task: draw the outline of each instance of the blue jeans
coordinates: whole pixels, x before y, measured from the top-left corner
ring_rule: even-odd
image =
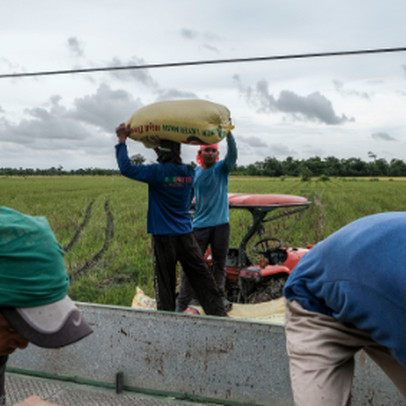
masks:
[[[225,289],[226,271],[225,266],[229,243],[230,229],[229,223],[225,223],[217,226],[202,228],[194,228],[194,234],[204,256],[209,244],[210,246],[213,264],[212,269],[212,273],[221,294],[225,297]],[[177,300],[177,311],[184,311],[192,299],[197,297],[196,296],[185,272],[182,273],[181,283]]]

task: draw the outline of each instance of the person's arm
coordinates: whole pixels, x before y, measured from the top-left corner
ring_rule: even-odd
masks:
[[[227,153],[224,159],[224,167],[227,172],[231,172],[235,165],[237,158],[238,153],[237,152],[237,148],[235,140],[231,132],[230,131],[227,135]]]
[[[116,129],[116,134],[118,139],[118,143],[116,146],[116,158],[119,169],[121,174],[131,179],[137,180],[148,183],[149,179],[149,174],[150,172],[147,165],[133,165],[130,160],[128,156],[128,152],[126,142],[128,136],[130,132],[130,128],[124,124],[120,124]]]
[[[118,138],[118,142],[119,144],[127,142],[126,141],[126,140],[130,133],[130,128],[127,124],[127,126],[123,123],[116,128],[116,134]]]
[[[129,134],[129,127],[122,123],[116,129],[116,134],[118,139],[118,143],[116,146],[116,155],[117,163],[122,174],[125,175],[131,165],[131,162],[129,158],[126,145],[126,141]]]
[[[190,206],[190,211],[191,209],[194,213],[195,207],[195,189],[192,185],[191,195]],[[195,177],[195,169],[193,169],[193,177]]]

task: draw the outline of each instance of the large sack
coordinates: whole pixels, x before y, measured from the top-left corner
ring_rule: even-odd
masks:
[[[232,318],[253,321],[266,322],[283,326],[284,324],[285,304],[283,296],[282,298],[276,299],[266,302],[251,304],[245,304],[233,303],[232,310],[228,312],[228,316]],[[132,301],[131,308],[156,310],[156,300],[148,296],[138,287],[136,287],[136,293]],[[206,314],[201,306],[191,306],[184,313],[199,314]]]
[[[181,100],[160,102],[148,105],[136,111],[127,122],[131,128],[130,137],[135,140],[143,142],[146,147],[156,147],[161,139],[165,139],[185,144],[204,145],[208,145],[217,143],[223,139],[234,127],[231,123],[230,112],[225,106],[208,101],[195,99],[197,100]]]

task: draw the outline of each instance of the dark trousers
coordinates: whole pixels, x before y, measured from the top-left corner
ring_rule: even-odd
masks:
[[[0,356],[0,405],[4,405],[6,404],[5,387],[5,375],[6,365],[8,358],[8,356]]]
[[[225,296],[225,286],[226,272],[225,267],[227,254],[229,245],[230,227],[229,223],[216,226],[203,228],[194,228],[194,235],[200,247],[203,256],[210,244],[212,260],[213,261],[212,272],[214,278],[222,296]],[[197,297],[191,284],[185,272],[183,272],[182,275],[181,284],[177,301],[177,307],[179,311],[185,310],[192,299]]]
[[[154,279],[157,307],[158,310],[174,311],[176,299],[176,265],[179,261],[184,271],[188,278],[205,313],[209,315],[226,316],[226,314],[222,300],[222,297],[204,259],[200,248],[193,234],[193,233],[176,236],[153,236],[154,266]]]

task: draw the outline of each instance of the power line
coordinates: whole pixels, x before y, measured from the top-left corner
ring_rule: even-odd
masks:
[[[146,69],[177,67],[216,64],[251,62],[256,62],[278,60],[311,58],[353,55],[402,52],[406,51],[406,47],[401,47],[399,48],[392,48],[370,49],[350,51],[325,52],[317,53],[296,54],[259,57],[238,58],[230,59],[205,60],[197,61],[171,62],[167,63],[138,65],[118,66],[109,67],[89,68],[72,69],[48,71],[43,71],[20,73],[0,74],[0,79],[11,78],[57,75],[95,72]]]

